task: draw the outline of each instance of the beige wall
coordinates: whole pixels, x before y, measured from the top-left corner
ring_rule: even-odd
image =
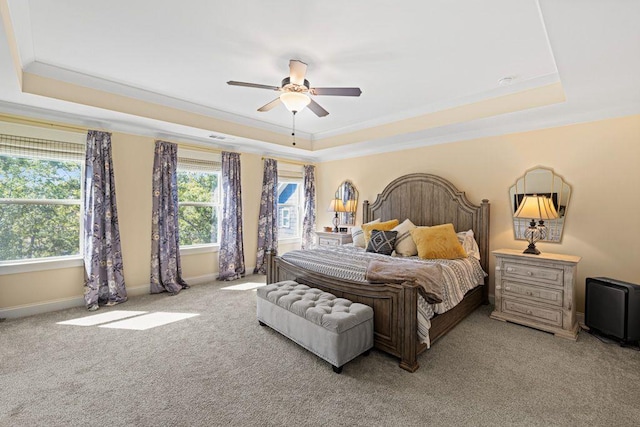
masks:
[[[525,242],[514,240],[511,225],[508,189],[525,170],[538,165],[551,167],[573,187],[562,244],[537,244],[542,251],[578,255],[583,258],[578,269],[577,297],[578,311],[582,311],[584,303],[584,278],[594,276],[608,276],[640,284],[639,242],[640,224],[635,213],[640,210],[640,169],[636,166],[640,160],[640,115],[622,118],[517,134],[466,141],[359,158],[321,163],[317,170],[318,228],[331,224],[331,215],[324,208],[341,182],[350,178],[360,192],[360,199],[374,201],[377,194],[394,178],[411,172],[429,172],[447,178],[475,203],[486,197],[491,203],[491,248],[525,248]],[[149,280],[151,195],[151,175],[154,142],[152,138],[115,133],[112,140],[126,285],[133,294],[147,292]],[[18,274],[0,275],[0,311],[80,298],[83,292],[83,271],[81,267]],[[242,155],[243,222],[245,261],[249,274],[255,263],[255,250],[257,243],[257,224],[262,176],[261,156],[246,153]],[[182,255],[183,275],[189,278],[209,277],[218,272],[218,252]],[[298,245],[280,245],[282,253]]]
[[[538,165],[551,167],[573,187],[562,243],[557,244],[545,243],[537,245],[541,251],[577,255],[583,258],[578,267],[577,296],[577,310],[583,313],[584,301],[584,283],[586,277],[607,276],[640,284],[640,241],[636,236],[640,235],[640,224],[637,213],[640,209],[640,115],[627,117],[530,132],[451,143],[397,152],[323,163],[318,166],[318,206],[329,200],[342,180],[350,179],[359,190],[361,200],[374,201],[378,193],[392,180],[407,173],[426,172],[442,176],[464,191],[474,204],[485,198],[491,202],[490,249],[509,248],[526,248],[526,242],[514,240],[513,235],[508,189],[528,169]],[[331,224],[331,214],[318,209],[318,228]],[[361,207],[357,213],[359,224],[362,215]],[[491,271],[496,266],[491,259]],[[493,294],[493,282],[489,292]]]
[[[115,133],[112,136],[112,148],[123,259],[125,282],[130,295],[148,293],[151,228],[150,222],[152,205],[151,195],[154,139],[146,137]],[[18,309],[80,298],[83,294],[84,275],[82,267],[67,268],[16,274],[0,275],[0,309]],[[262,180],[262,160],[259,155],[243,153],[241,157],[244,244],[247,273],[251,273],[256,262],[257,228]],[[184,278],[210,278],[218,273],[218,252],[212,252],[181,255]],[[300,247],[290,244],[281,246],[284,251]],[[40,138],[48,136],[39,133]]]

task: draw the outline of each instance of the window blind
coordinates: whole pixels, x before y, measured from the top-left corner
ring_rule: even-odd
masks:
[[[44,159],[63,161],[84,161],[86,148],[85,144],[65,141],[60,141],[19,136],[4,134],[0,134],[0,155],[29,158]]]
[[[278,162],[278,177],[282,178],[297,179],[303,179],[303,167],[300,165],[296,165],[290,164],[283,162]]]
[[[178,156],[178,169],[183,171],[196,172],[204,172],[221,171],[221,161],[211,160],[196,159],[183,157]]]

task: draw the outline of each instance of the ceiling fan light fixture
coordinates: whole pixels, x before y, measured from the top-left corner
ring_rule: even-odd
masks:
[[[280,95],[280,99],[287,109],[291,112],[299,112],[305,108],[310,102],[310,98],[306,95],[302,93],[296,92],[285,92]]]

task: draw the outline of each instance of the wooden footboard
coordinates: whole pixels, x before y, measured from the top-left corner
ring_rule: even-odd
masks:
[[[306,285],[317,288],[343,298],[371,306],[374,311],[374,344],[376,348],[400,358],[400,367],[411,372],[418,370],[417,356],[427,345],[418,343],[417,334],[417,305],[418,291],[416,285],[396,284],[366,284],[342,280],[305,270],[286,261],[270,252],[267,259],[267,284],[287,280],[293,280]]]

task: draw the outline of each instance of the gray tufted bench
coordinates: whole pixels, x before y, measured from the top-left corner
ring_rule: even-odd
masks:
[[[332,294],[291,281],[284,281],[257,288],[257,317],[261,326],[267,325],[333,365],[333,371],[340,374],[343,365],[363,353],[367,354],[373,346],[373,311],[371,307],[342,298],[338,298]]]

